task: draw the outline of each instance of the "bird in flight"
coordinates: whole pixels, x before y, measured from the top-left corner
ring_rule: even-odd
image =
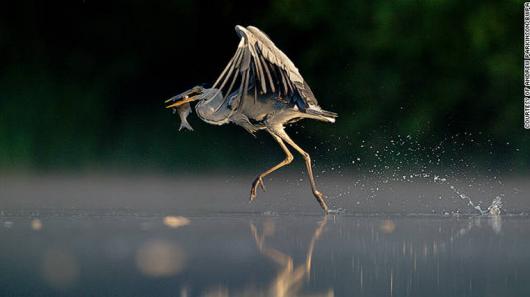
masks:
[[[234,30],[241,39],[235,53],[211,88],[196,86],[191,89],[166,100],[167,108],[172,109],[179,114],[181,122],[180,128],[192,129],[187,121],[187,117],[191,111],[190,103],[198,101],[195,107],[196,113],[200,119],[210,124],[217,125],[232,123],[240,126],[253,135],[260,130],[266,130],[279,145],[285,154],[285,159],[274,166],[258,175],[252,184],[250,192],[250,202],[256,198],[256,192],[258,187],[265,191],[263,178],[282,167],[292,163],[293,156],[288,147],[289,146],[299,153],[304,159],[308,174],[312,192],[319,204],[326,213],[329,209],[323,195],[317,188],[313,173],[310,155],[293,141],[285,131],[285,125],[304,119],[312,119],[331,123],[335,123],[336,113],[324,110],[319,105],[307,82],[303,79],[294,63],[273,43],[267,35],[257,28],[252,26],[245,27],[237,25]]]

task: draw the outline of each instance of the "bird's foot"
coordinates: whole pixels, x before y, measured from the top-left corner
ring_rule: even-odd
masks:
[[[262,178],[263,177],[259,176],[253,181],[250,193],[250,202],[252,202],[256,197],[256,193],[258,186],[261,187],[262,190],[265,191],[264,183]]]
[[[323,210],[325,214],[327,214],[329,210],[329,208],[326,203],[324,199],[324,195],[320,192],[317,190],[316,189],[313,193],[318,202]]]

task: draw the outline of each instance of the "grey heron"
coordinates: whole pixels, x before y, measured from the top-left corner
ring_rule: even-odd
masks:
[[[233,123],[242,127],[252,134],[260,130],[266,130],[279,145],[285,154],[285,159],[274,166],[258,175],[252,184],[250,192],[250,202],[256,198],[256,191],[258,187],[265,191],[263,178],[268,175],[293,161],[293,156],[287,145],[291,146],[295,150],[304,158],[312,192],[323,210],[327,212],[328,208],[323,195],[317,188],[314,177],[310,155],[293,141],[284,129],[284,125],[304,119],[313,119],[331,123],[335,123],[336,113],[324,110],[319,105],[312,91],[292,61],[279,49],[275,45],[265,33],[253,26],[244,27],[237,25],[235,29],[237,35],[241,38],[237,50],[211,88],[206,88],[198,86],[166,100],[167,108],[178,111],[181,121],[180,129],[185,128],[192,130],[186,118],[191,111],[190,102],[199,101],[195,106],[196,113],[200,119],[210,124],[217,125]]]

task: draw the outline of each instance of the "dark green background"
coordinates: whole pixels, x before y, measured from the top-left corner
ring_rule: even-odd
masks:
[[[349,164],[360,156],[366,169],[379,158],[371,151],[381,147],[383,154],[393,154],[388,163],[410,162],[412,156],[420,159],[440,143],[444,146],[433,166],[444,166],[444,160],[465,159],[476,166],[527,169],[530,159],[530,132],[523,129],[522,77],[523,1],[420,1],[296,0],[258,1],[115,1],[73,0],[62,3],[54,1],[3,1],[0,5],[0,170],[150,170],[172,172],[226,168],[245,169],[280,158],[281,152],[265,133],[255,139],[238,126],[208,126],[192,115],[190,121],[196,132],[177,133],[178,120],[163,108],[163,100],[198,83],[212,83],[235,50],[238,40],[233,29],[236,24],[258,26],[294,61],[310,85],[323,108],[338,112],[340,117],[335,125],[307,121],[289,131],[322,164]],[[406,139],[406,145],[392,147],[390,139]],[[395,154],[396,150],[411,151],[407,154]]]

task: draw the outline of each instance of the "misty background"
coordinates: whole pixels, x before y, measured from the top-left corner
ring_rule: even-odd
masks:
[[[319,166],[369,168],[376,162],[392,166],[460,166],[465,164],[484,169],[499,168],[517,172],[526,171],[530,162],[530,132],[523,129],[522,50],[523,1],[363,1],[287,0],[265,1],[105,1],[77,0],[58,3],[45,1],[3,1],[0,8],[0,172],[96,171],[113,170],[151,171],[171,173],[198,172],[209,170],[262,170],[282,158],[282,152],[266,133],[258,133],[257,139],[233,124],[219,127],[205,124],[192,114],[189,119],[196,132],[177,132],[179,119],[164,108],[164,100],[197,84],[212,84],[235,51],[238,41],[234,29],[235,24],[258,26],[295,62],[324,109],[340,113],[334,125],[305,120],[288,130]]]

